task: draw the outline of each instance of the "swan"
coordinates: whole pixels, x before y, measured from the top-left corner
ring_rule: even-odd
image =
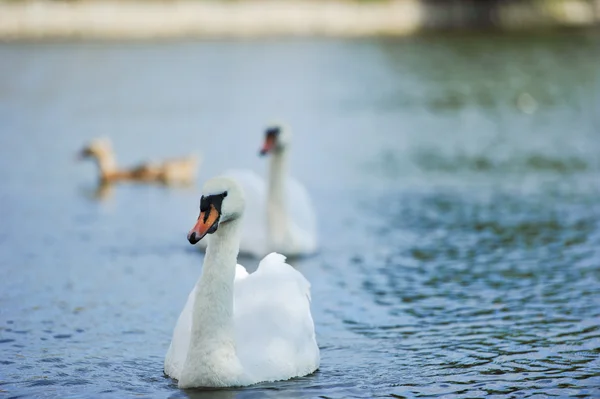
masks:
[[[100,184],[107,184],[120,181],[158,182],[164,184],[191,184],[195,179],[198,166],[198,158],[193,155],[181,158],[164,160],[158,163],[142,163],[130,168],[118,168],[110,140],[107,138],[98,138],[93,140],[80,151],[79,158],[84,159],[91,158],[95,160],[99,170],[99,178]]]
[[[198,220],[188,235],[188,241],[193,245],[210,233],[201,275],[190,294],[176,324],[164,364],[164,370],[167,375],[177,380],[179,388],[245,386],[266,381],[284,380],[313,373],[319,366],[320,358],[310,306],[310,284],[301,273],[286,263],[283,254],[271,253],[263,259],[254,273],[248,274],[243,266],[237,264],[242,216],[245,208],[244,194],[239,184],[233,178],[219,177],[207,181],[203,187]],[[254,210],[248,207],[250,214]]]
[[[237,180],[244,190],[247,204],[253,210],[251,214],[246,216],[241,233],[240,253],[260,257],[272,252],[277,252],[290,257],[311,255],[317,251],[317,233],[316,218],[312,202],[306,188],[295,179],[288,175],[288,158],[291,145],[291,130],[283,124],[271,124],[266,129],[264,136],[264,143],[259,153],[263,156],[270,156],[270,162],[267,182],[254,172],[242,169],[227,170],[224,175]],[[206,249],[206,243],[200,242],[199,248]]]

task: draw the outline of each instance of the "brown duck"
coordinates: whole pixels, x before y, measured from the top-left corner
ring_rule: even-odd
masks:
[[[109,139],[104,138],[94,140],[81,150],[80,155],[81,159],[93,158],[98,166],[100,183],[104,184],[122,181],[152,182],[164,184],[191,184],[195,180],[198,167],[198,158],[193,156],[164,160],[159,163],[148,162],[139,164],[130,168],[119,168]]]

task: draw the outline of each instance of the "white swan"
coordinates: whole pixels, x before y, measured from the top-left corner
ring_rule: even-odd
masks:
[[[173,338],[165,359],[164,369],[166,374],[178,380],[179,388],[244,386],[264,381],[283,380],[312,373],[319,367],[320,358],[310,308],[310,285],[302,274],[287,264],[283,255],[272,253],[263,259],[255,273],[248,274],[242,266],[236,265],[240,238],[241,219],[244,212],[244,199],[242,189],[232,178],[221,177],[209,180],[203,188],[198,221],[188,235],[189,242],[194,244],[210,233],[201,276],[192,291],[174,329]],[[255,211],[248,206],[248,213]]]
[[[314,208],[307,191],[302,184],[288,175],[288,158],[291,141],[291,130],[281,125],[273,125],[266,128],[264,144],[259,154],[271,156],[267,183],[257,174],[248,170],[229,170],[223,174],[238,181],[244,190],[247,205],[253,212],[245,217],[241,233],[240,252],[258,257],[263,256],[271,252],[278,252],[287,256],[300,256],[313,254],[317,249],[317,232]],[[200,248],[206,248],[206,243],[200,242]]]

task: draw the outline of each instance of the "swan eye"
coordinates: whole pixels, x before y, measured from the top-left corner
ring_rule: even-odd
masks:
[[[211,205],[214,205],[215,209],[221,214],[221,208],[223,200],[228,195],[227,191],[220,194],[209,195],[205,196],[203,195],[200,200],[200,212],[204,212],[208,211]]]
[[[201,196],[200,203],[200,211],[203,212],[207,211],[209,209],[210,203],[209,197]]]

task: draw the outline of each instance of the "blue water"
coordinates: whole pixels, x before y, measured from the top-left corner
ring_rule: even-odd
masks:
[[[168,41],[153,43],[0,43],[0,271],[0,397],[91,398],[230,398],[517,397],[600,397],[600,70],[597,63],[600,36],[590,33],[519,36],[486,35],[359,40]],[[180,390],[162,372],[162,364],[178,314],[200,272],[202,257],[184,238],[197,217],[199,183],[225,169],[244,166],[266,174],[265,160],[257,157],[263,127],[272,119],[284,120],[294,129],[291,172],[308,186],[319,214],[321,249],[316,256],[292,262],[312,283],[313,311],[322,358],[321,367],[313,376],[231,390]],[[125,184],[97,192],[93,165],[74,161],[74,155],[90,138],[111,136],[120,164],[197,152],[204,156],[197,187],[179,189]],[[240,259],[250,269],[256,268],[257,260]]]

